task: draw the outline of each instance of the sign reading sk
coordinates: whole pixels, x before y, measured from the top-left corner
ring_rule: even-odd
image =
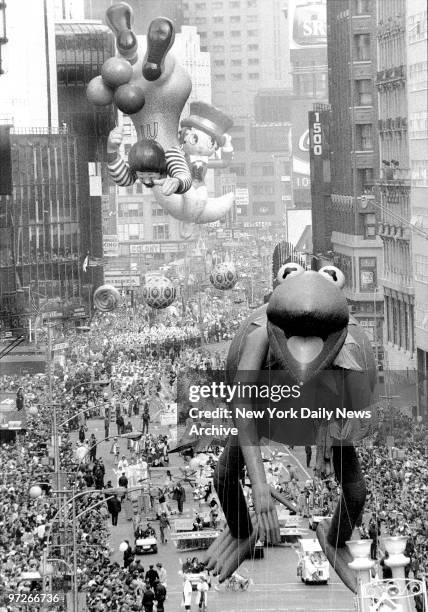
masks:
[[[296,49],[320,47],[326,46],[327,42],[326,23],[326,0],[289,0],[288,12],[290,49]]]

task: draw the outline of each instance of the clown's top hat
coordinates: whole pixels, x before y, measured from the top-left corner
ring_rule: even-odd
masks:
[[[206,103],[197,101],[190,104],[190,116],[181,121],[181,127],[194,127],[212,136],[218,143],[220,147],[224,144],[224,135],[233,125],[233,121],[230,117],[214,106]]]

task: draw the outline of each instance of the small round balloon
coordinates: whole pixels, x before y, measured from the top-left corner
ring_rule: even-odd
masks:
[[[210,276],[210,281],[213,286],[217,289],[224,290],[228,290],[233,288],[237,282],[238,278],[237,272],[234,264],[230,262],[226,263],[220,263],[215,266],[212,270]]]
[[[162,309],[171,305],[174,301],[176,297],[176,289],[172,281],[166,277],[160,276],[155,276],[148,279],[143,290],[143,299],[151,308],[158,309]]]
[[[97,106],[107,106],[113,102],[113,97],[114,93],[112,89],[106,85],[101,76],[97,76],[92,79],[88,84],[86,91],[87,99],[93,104]]]
[[[145,102],[145,98],[143,90],[135,84],[130,83],[122,85],[116,89],[114,96],[114,102],[120,111],[121,111],[125,114],[130,115],[139,112],[143,107]]]
[[[93,300],[94,307],[103,312],[107,312],[111,311],[115,309],[119,306],[121,299],[119,291],[114,287],[110,285],[105,285],[98,287],[94,293]]]
[[[117,57],[111,57],[104,62],[101,69],[101,75],[106,85],[115,88],[129,82],[132,76],[132,72],[133,72],[131,64],[125,59]]]

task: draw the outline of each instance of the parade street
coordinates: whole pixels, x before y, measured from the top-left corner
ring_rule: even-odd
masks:
[[[253,582],[246,592],[230,592],[213,577],[211,589],[208,598],[210,612],[278,612],[283,610],[297,612],[345,612],[353,610],[353,596],[338,579],[332,570],[329,585],[304,585],[296,574],[296,570],[298,558],[296,550],[290,545],[281,545],[274,548],[265,549],[263,560],[247,560],[241,565],[239,572],[251,578]],[[178,552],[170,539],[166,545],[159,544],[158,554],[147,554],[138,557],[145,570],[160,561],[167,572],[167,586],[168,598],[164,606],[167,612],[180,610],[183,580],[179,570],[186,557],[202,557],[203,551]],[[120,543],[127,539],[133,545],[133,532],[132,521],[127,519],[123,510],[119,516],[117,527],[112,527],[110,544],[113,551],[111,559],[122,564],[123,555],[119,550]],[[300,481],[312,476],[312,468],[306,469],[303,448],[299,447],[291,451],[283,449],[285,461],[296,467]],[[97,455],[103,458],[106,469],[106,480],[114,480],[116,467],[110,454],[111,442],[99,443]],[[186,485],[186,500],[183,518],[193,518],[194,512],[199,507],[193,501],[190,486]],[[98,439],[103,439],[103,421],[96,419],[87,421],[88,430],[87,437],[93,432]],[[174,466],[183,465],[183,459],[176,454],[170,454],[170,465],[173,471]],[[134,429],[138,429],[142,418],[132,417],[131,421]],[[129,458],[125,440],[121,440],[121,457],[123,453]],[[159,425],[154,425],[152,432],[156,434],[163,430]],[[314,533],[308,529],[304,537],[311,537]],[[157,520],[152,523],[158,535]],[[73,431],[72,438],[76,440],[77,436]],[[170,519],[172,523],[176,515],[172,515]]]

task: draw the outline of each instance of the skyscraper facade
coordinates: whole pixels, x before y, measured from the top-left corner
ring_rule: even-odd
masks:
[[[416,359],[415,334],[415,289],[412,256],[411,206],[410,197],[411,192],[407,87],[406,11],[412,3],[402,0],[391,2],[377,1],[377,81],[379,122],[379,140],[381,171],[378,196],[382,211],[379,227],[384,253],[384,266],[381,278],[385,302],[385,354],[386,364],[389,369],[406,372],[415,368]]]
[[[428,92],[427,87],[428,72],[427,59],[427,8],[424,0],[413,0],[407,7],[406,27],[407,33],[407,59],[406,64],[407,82],[409,156],[411,183],[410,203],[411,211],[411,222],[414,226],[412,233],[412,248],[415,296],[415,338],[418,378],[418,400],[419,412],[427,414],[428,398],[428,235],[428,132],[427,109]]]
[[[232,164],[219,178],[217,184],[217,194],[234,188],[238,195],[234,221],[244,227],[260,226],[273,224],[284,226],[284,204],[283,195],[287,195],[288,185],[285,192],[281,177],[290,177],[289,163],[290,159],[289,135],[290,124],[284,119],[281,98],[272,91],[289,89],[291,85],[289,70],[288,30],[283,11],[283,3],[278,0],[226,0],[204,1],[189,0],[183,3],[185,23],[196,26],[201,38],[201,48],[209,52],[211,56],[212,78],[212,103],[233,117],[234,125],[231,132],[235,154]],[[261,120],[261,105],[266,104],[267,97],[271,97],[270,103],[278,108],[270,118]],[[255,116],[255,100],[261,91],[271,90],[257,104],[257,120]]]
[[[382,356],[383,297],[379,285],[379,278],[382,274],[382,241],[376,233],[377,212],[373,190],[378,166],[378,151],[376,133],[377,120],[375,78],[376,65],[373,54],[376,48],[374,0],[356,1],[328,0],[327,5],[329,107],[315,106],[311,116],[311,153],[313,160],[318,156],[322,161],[318,176],[319,192],[313,202],[313,243],[322,251],[316,254],[319,258],[333,261],[344,273],[346,281],[345,290],[351,312],[366,330],[380,360]],[[316,222],[321,215],[322,223]]]
[[[0,198],[0,307],[3,326],[26,329],[36,309],[47,300],[54,299],[79,306],[82,295],[82,264],[85,253],[96,237],[89,229],[88,221],[89,201],[89,181],[87,167],[82,162],[78,139],[64,123],[58,121],[58,98],[53,3],[36,0],[27,6],[25,16],[19,3],[12,3],[7,7],[8,41],[3,55],[5,74],[1,76],[0,96],[1,122],[10,126],[11,161],[11,190]]]

